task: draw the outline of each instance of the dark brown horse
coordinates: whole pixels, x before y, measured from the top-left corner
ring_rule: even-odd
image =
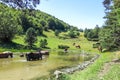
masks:
[[[29,52],[31,53],[27,53],[26,56],[27,61],[39,60],[40,58],[42,61],[42,56],[41,52]]]
[[[65,47],[64,52],[67,52],[68,50],[68,48],[66,48]]]
[[[9,58],[9,57],[13,58],[13,53],[11,52],[4,52],[0,54],[0,58]]]

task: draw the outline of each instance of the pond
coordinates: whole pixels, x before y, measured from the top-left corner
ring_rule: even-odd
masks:
[[[33,79],[39,77],[45,76],[49,76],[51,72],[51,71],[55,70],[59,68],[66,67],[70,67],[81,63],[85,61],[89,60],[94,56],[92,55],[81,55],[81,53],[80,52],[76,52],[72,51],[68,53],[61,52],[55,51],[51,51],[49,56],[43,56],[43,60],[33,61],[26,61],[26,58],[24,57],[22,58],[17,55],[14,55],[14,58],[2,59],[0,59],[0,80],[28,80]]]

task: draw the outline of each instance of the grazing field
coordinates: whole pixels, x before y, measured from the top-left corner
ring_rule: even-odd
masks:
[[[55,34],[52,31],[48,32],[44,32],[45,35],[47,35],[47,37],[38,37],[38,40],[45,38],[47,39],[48,43],[47,47],[49,47],[49,49],[48,49],[51,53],[49,54],[53,57],[49,57],[48,62],[51,67],[51,69],[55,70],[59,65],[62,66],[69,66],[73,64],[74,63],[68,62],[63,61],[68,59],[63,59],[66,57],[59,57],[59,59],[55,59],[55,57],[58,58],[56,55],[56,51],[65,51],[62,49],[58,49],[58,45],[65,44],[63,45],[67,45],[71,48],[68,49],[68,51],[72,51],[76,53],[76,52],[79,53],[79,52],[83,53],[98,54],[100,55],[99,59],[98,59],[92,64],[88,66],[88,67],[81,71],[76,71],[75,73],[66,75],[60,80],[102,80],[119,80],[119,76],[120,72],[119,73],[120,66],[119,68],[120,64],[119,59],[117,63],[114,62],[114,59],[116,59],[116,60],[120,58],[119,51],[115,52],[116,51],[110,52],[105,52],[101,53],[95,48],[93,48],[93,43],[95,43],[96,42],[88,41],[85,37],[84,39],[83,33],[79,33],[82,34],[77,38],[70,39],[70,38],[65,39],[61,39],[53,35]],[[16,36],[16,38],[14,39],[12,44],[1,44],[0,47],[0,52],[6,51],[21,52],[30,52],[31,50],[22,48],[26,45],[24,42],[24,35],[22,36]],[[24,67],[28,66],[35,69],[35,67],[34,65],[37,65],[36,68],[37,71],[42,70],[38,67],[37,62],[34,63],[33,61],[33,67],[31,63],[27,63],[29,64],[25,66],[25,62],[24,63],[20,63],[18,66],[17,64],[14,66],[10,65],[15,69],[15,73],[17,72],[17,68],[20,70],[22,71],[21,66],[24,66]],[[33,78],[33,80],[41,80],[41,77],[39,72],[34,72],[39,74],[37,76],[33,76],[29,77],[29,75],[34,75],[32,74],[28,74],[28,78],[27,76],[26,79],[30,79]],[[77,44],[75,45],[80,45],[81,48],[80,49],[73,46],[73,43]],[[38,42],[35,44],[38,49],[39,47],[39,42]],[[0,69],[0,71],[1,71],[7,68],[4,67]],[[40,73],[46,72],[45,71],[45,69],[42,69],[43,72]],[[20,55],[17,53],[15,53],[16,56]],[[45,64],[46,63],[42,64],[45,68]],[[43,63],[44,61],[45,60],[41,61],[39,61]],[[46,71],[47,69],[49,70],[46,65]],[[80,62],[77,61],[75,64]],[[6,73],[7,73],[7,70],[6,71],[3,72]],[[18,76],[20,77],[19,75],[15,75],[18,77]],[[45,74],[49,74],[50,73],[45,73]],[[18,60],[19,58],[15,59]],[[58,66],[54,65],[57,64]],[[5,77],[0,76],[3,78]],[[57,62],[58,60],[59,62],[59,63]],[[70,58],[72,57],[67,57]],[[33,51],[35,51],[34,49]],[[16,67],[17,65],[18,67]],[[14,68],[15,66],[16,68]],[[44,73],[43,75],[44,77]],[[9,75],[8,77],[10,77]],[[11,46],[12,45],[14,46]],[[67,65],[64,65],[65,64]],[[9,69],[10,67],[8,68]],[[107,69],[109,70],[106,70]],[[11,70],[8,70],[9,71]],[[27,74],[27,71],[26,72]],[[66,78],[67,77],[69,78]]]

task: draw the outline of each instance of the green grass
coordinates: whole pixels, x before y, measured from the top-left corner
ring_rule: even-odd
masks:
[[[116,65],[112,65],[112,66],[108,73],[104,76],[102,80],[120,80],[120,75],[119,77],[120,73],[120,64],[114,64]]]
[[[78,72],[75,73],[71,75],[71,80],[95,80],[99,79],[98,74],[100,70],[101,70],[103,65],[104,65],[105,62],[112,61],[110,60],[114,57],[112,55],[114,54],[107,53],[103,53],[103,55],[102,53],[100,57],[97,61],[93,62],[95,63],[89,66],[89,67],[82,71]]]
[[[67,50],[75,50],[88,51],[86,52],[100,54],[99,60],[98,58],[92,65],[90,65],[85,69],[81,71],[78,71],[73,74],[69,75],[70,79],[73,80],[100,80],[99,76],[98,78],[98,73],[100,72],[102,68],[105,63],[111,61],[115,56],[115,52],[109,52],[99,53],[99,51],[95,48],[92,47],[92,44],[96,42],[89,41],[85,38],[83,37],[83,33],[80,34],[82,35],[78,38],[70,39],[60,39],[55,36],[54,37],[54,32],[52,31],[48,31],[50,32],[44,32],[44,34],[48,37],[38,37],[38,41],[35,45],[39,48],[39,41],[44,38],[46,38],[48,42],[48,45],[47,46],[52,50],[58,50],[58,45],[62,45],[61,44],[70,46],[71,47]],[[113,65],[109,72],[103,77],[103,80],[119,80],[120,76],[119,78],[120,72],[119,73],[120,68],[120,64],[116,64],[118,65]],[[27,45],[24,42],[24,35],[22,36],[16,36],[16,38],[12,41],[15,43],[18,45],[18,44],[23,46]],[[3,47],[2,48],[2,44],[0,47],[0,52],[8,50],[10,51],[19,52],[30,51],[28,50],[20,48],[22,49],[7,48]],[[73,43],[77,43],[76,44],[81,46],[81,49],[76,49],[74,45],[73,47]]]

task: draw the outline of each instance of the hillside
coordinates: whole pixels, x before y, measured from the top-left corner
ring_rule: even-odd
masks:
[[[23,10],[11,8],[5,5],[1,4],[0,5],[0,23],[0,40],[1,46],[2,48],[13,49],[27,49],[26,45],[27,46],[30,46],[35,48],[39,48],[39,43],[41,39],[38,37],[50,37],[49,34],[49,33],[54,36],[56,35],[57,37],[60,33],[64,32],[69,34],[66,35],[69,37],[75,37],[79,36],[79,32],[78,28],[70,25],[63,21],[58,19],[51,15],[40,11],[41,10],[25,9],[21,9]],[[30,39],[26,42],[25,43],[25,39],[32,37],[30,36],[34,37],[34,39]],[[27,34],[32,27],[32,30],[34,31],[31,31],[32,33]],[[36,40],[31,43],[29,45],[29,41],[32,40]],[[51,48],[51,42],[48,42],[50,46]],[[35,46],[34,45],[36,41],[37,47]],[[34,32],[34,36],[32,36],[33,34]],[[71,32],[72,34],[69,33]],[[0,50],[3,51],[5,50]],[[64,37],[66,37],[65,35]]]

